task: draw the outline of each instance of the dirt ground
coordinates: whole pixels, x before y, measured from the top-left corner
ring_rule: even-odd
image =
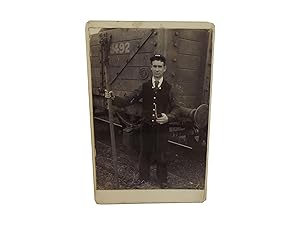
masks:
[[[167,153],[168,164],[168,189],[204,189],[205,171],[205,153],[180,147],[170,144],[170,147]],[[117,164],[119,181],[119,189],[143,189],[146,187],[140,185],[138,170],[138,152],[128,148],[117,141],[117,150],[118,160]],[[103,143],[103,141],[96,141],[96,165],[97,189],[114,189],[113,181],[114,171],[111,149],[109,143]],[[147,189],[154,189],[159,188],[156,177],[156,167],[154,164],[151,168],[151,174],[150,187],[148,184]]]

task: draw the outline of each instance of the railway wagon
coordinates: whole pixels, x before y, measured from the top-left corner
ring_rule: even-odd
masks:
[[[103,72],[107,73],[108,80],[114,93],[119,96],[125,96],[137,88],[144,82],[151,77],[150,62],[150,57],[156,54],[163,54],[166,58],[167,71],[165,73],[164,78],[172,85],[177,103],[184,109],[188,109],[185,112],[195,109],[201,104],[205,104],[209,105],[209,94],[211,70],[211,57],[212,49],[211,44],[212,34],[210,30],[188,29],[132,29],[116,28],[114,29],[103,29],[90,37],[90,54],[92,81],[93,104],[94,118],[107,122],[107,104],[102,92],[106,87],[106,77]],[[199,144],[199,137],[205,140],[206,135],[194,126],[193,118],[189,118],[183,113],[183,117],[169,129],[173,138],[170,142],[180,144],[187,147],[192,148],[189,139]],[[135,126],[138,122],[141,115],[141,104],[137,104],[121,109],[115,109],[116,113],[115,124],[121,126],[126,134],[133,131]],[[103,50],[100,43],[103,36],[109,37],[108,55],[108,60],[105,67],[101,51]]]

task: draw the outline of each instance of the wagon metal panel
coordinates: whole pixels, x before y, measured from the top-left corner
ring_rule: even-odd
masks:
[[[125,66],[138,66],[142,67],[149,66],[150,59],[153,55],[153,53],[139,53],[135,55],[135,57]],[[110,67],[120,67],[125,64],[127,59],[128,59],[128,55],[127,54],[125,55],[111,55],[109,58],[109,63]]]
[[[189,55],[200,56],[203,54],[203,50],[204,46],[205,43],[199,41],[195,41],[183,39],[178,38],[177,45],[178,49],[178,53],[181,54]]]
[[[127,66],[124,70],[122,74],[118,77],[118,80],[145,80],[149,78],[152,74],[150,67],[136,66]],[[115,74],[119,71],[119,67],[110,67],[109,71],[111,74]]]
[[[207,30],[184,29],[180,29],[182,30],[177,30],[176,36],[183,39],[189,40],[200,41],[198,40],[205,41],[207,38]]]
[[[131,40],[142,39],[147,32],[149,32],[149,29],[138,29],[116,28],[117,29],[112,29],[108,31],[104,31],[109,35],[112,35],[112,42],[129,41]]]

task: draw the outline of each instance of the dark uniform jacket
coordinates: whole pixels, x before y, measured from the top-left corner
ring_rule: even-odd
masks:
[[[116,96],[113,102],[113,104],[120,107],[124,107],[135,103],[142,98],[143,100],[142,107],[143,105],[143,114],[144,122],[148,124],[156,124],[155,111],[155,103],[156,105],[157,114],[165,113],[168,118],[168,122],[171,122],[175,120],[179,109],[175,101],[174,95],[172,90],[172,86],[164,79],[160,87],[156,89],[152,83],[152,78],[150,80],[144,83],[137,89],[131,94],[127,96],[121,98],[121,97]]]

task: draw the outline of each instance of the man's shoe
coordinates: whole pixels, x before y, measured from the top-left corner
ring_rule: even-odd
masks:
[[[142,180],[137,184],[137,188],[140,189],[150,189],[152,186],[149,181]]]
[[[168,188],[168,186],[166,182],[162,182],[164,183],[160,183],[162,184],[160,185],[162,189],[164,189]]]

